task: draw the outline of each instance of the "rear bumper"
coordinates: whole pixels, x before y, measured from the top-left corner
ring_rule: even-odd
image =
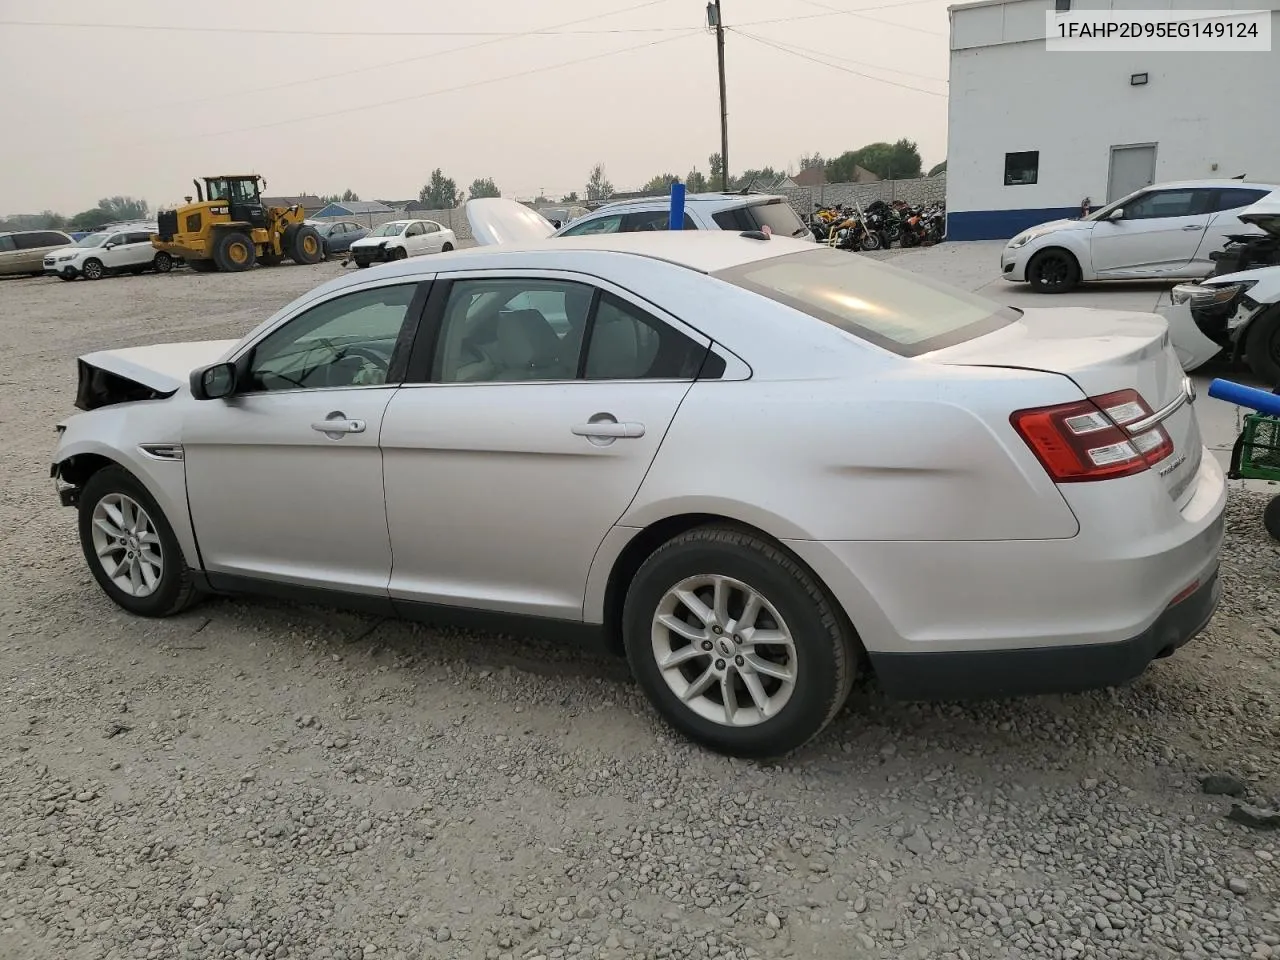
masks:
[[[1220,584],[1216,568],[1192,594],[1165,609],[1149,627],[1128,640],[1099,644],[930,653],[886,653],[870,655],[879,683],[887,695],[901,699],[938,700],[1077,692],[1128,683],[1144,672],[1153,659],[1168,656],[1199,633],[1210,620],[1220,597]]]

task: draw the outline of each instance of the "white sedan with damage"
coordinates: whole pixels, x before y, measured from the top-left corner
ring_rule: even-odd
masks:
[[[114,349],[81,358],[77,414],[60,424],[51,466],[65,504],[78,510],[80,544],[92,574],[113,602],[139,616],[175,615],[207,593],[269,594],[424,620],[592,637],[625,657],[655,708],[679,731],[711,749],[751,757],[782,755],[809,741],[839,712],[859,671],[871,671],[890,696],[940,698],[1077,690],[1128,681],[1196,635],[1214,611],[1226,489],[1222,471],[1202,443],[1190,390],[1159,319],[1083,310],[1014,310],[882,263],[763,233],[697,231],[554,239],[546,220],[507,200],[471,203],[475,235],[490,246],[335,279],[296,300],[238,341]]]

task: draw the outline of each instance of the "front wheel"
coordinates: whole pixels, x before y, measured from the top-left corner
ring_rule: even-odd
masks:
[[[861,246],[863,250],[874,251],[881,249],[882,244],[880,236],[874,232],[868,232],[862,237]]]
[[[171,527],[153,498],[137,479],[121,467],[111,465],[95,473],[84,486],[79,503],[79,532],[83,553],[94,577],[111,600],[130,613],[152,617],[172,616],[189,606],[195,595],[191,575]]]
[[[230,230],[220,234],[214,242],[213,259],[218,269],[224,272],[240,272],[251,269],[256,264],[256,247],[249,236],[239,230]]]
[[[651,555],[635,576],[626,597],[623,616],[624,642],[632,671],[651,702],[671,725],[697,743],[721,753],[748,758],[776,757],[797,749],[821,731],[844,705],[853,682],[856,660],[853,636],[824,588],[782,548],[742,530],[703,526],[675,538]]]
[[[82,266],[81,273],[86,279],[94,281],[101,279],[105,274],[105,269],[101,261],[90,257]]]
[[[392,256],[392,260],[402,260],[408,257],[407,249],[403,247],[399,247],[394,249]]]
[[[1080,280],[1080,268],[1075,258],[1068,252],[1057,248],[1040,251],[1029,261],[1027,268],[1027,278],[1033,290],[1039,293],[1065,293],[1075,288]]]
[[[157,273],[167,273],[171,271],[174,265],[173,258],[167,252],[158,251],[153,259],[152,266]]]
[[[286,232],[284,239],[286,248],[290,257],[296,263],[303,265],[312,265],[320,262],[324,258],[323,242],[317,230],[310,225],[305,224],[293,225],[297,228]]]

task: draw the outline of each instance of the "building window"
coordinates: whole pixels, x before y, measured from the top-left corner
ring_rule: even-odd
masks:
[[[1055,0],[1055,11],[1061,13],[1071,11],[1071,0]]]
[[[1038,180],[1038,173],[1039,155],[1038,151],[1026,151],[1022,152],[1005,153],[1004,185],[1021,185],[1036,184]]]

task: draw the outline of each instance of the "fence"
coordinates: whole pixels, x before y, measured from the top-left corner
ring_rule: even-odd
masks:
[[[891,202],[900,199],[912,204],[922,204],[945,201],[946,191],[946,177],[944,173],[934,177],[905,180],[885,180],[866,183],[839,183],[779,190],[803,218],[817,207],[829,205],[851,205],[855,202],[864,206],[874,200],[881,199]]]

